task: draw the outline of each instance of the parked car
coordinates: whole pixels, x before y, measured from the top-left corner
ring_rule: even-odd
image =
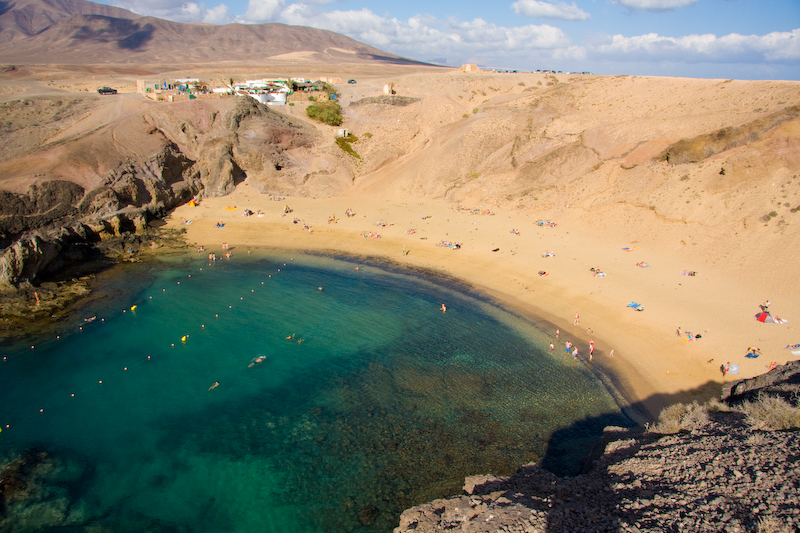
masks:
[[[98,89],[98,93],[102,95],[111,94],[117,94],[117,90],[106,86],[105,86]]]
[[[346,83],[351,84],[355,84],[357,83],[355,79],[351,79]]]

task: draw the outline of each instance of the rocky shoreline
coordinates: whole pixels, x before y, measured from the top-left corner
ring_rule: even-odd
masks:
[[[724,401],[713,400],[703,406],[678,404],[664,410],[657,424],[639,429],[606,428],[603,439],[603,452],[583,475],[561,478],[531,463],[510,477],[474,476],[466,479],[462,495],[414,507],[404,512],[394,533],[449,531],[476,532],[632,532],[655,531],[707,532],[794,532],[800,527],[797,509],[800,505],[800,441],[796,440],[800,421],[798,402],[800,390],[800,361],[778,367],[754,380],[742,380],[725,386]]]
[[[85,187],[69,181],[56,179],[44,180],[31,184],[26,193],[0,192],[0,340],[22,337],[50,322],[71,305],[89,294],[92,275],[120,262],[135,261],[143,254],[163,246],[187,246],[179,236],[157,229],[159,221],[175,207],[200,198],[227,195],[247,172],[251,182],[267,188],[276,179],[296,177],[292,169],[296,166],[284,153],[287,149],[311,146],[316,136],[310,128],[293,124],[290,120],[249,98],[239,98],[220,105],[221,109],[211,108],[198,111],[192,122],[181,116],[182,108],[155,109],[127,132],[146,148],[136,157],[115,158],[113,153],[108,154],[108,173],[95,176],[96,186]],[[283,169],[279,178],[276,168]]]
[[[51,234],[36,232],[14,244],[0,260],[0,268],[5,280],[16,279],[16,283],[0,283],[0,342],[12,342],[35,333],[41,334],[57,328],[60,321],[66,318],[74,307],[92,296],[93,285],[96,275],[122,263],[144,261],[164,248],[182,249],[187,247],[182,233],[144,225],[139,231],[102,237],[93,232],[76,238],[77,233],[61,230]],[[24,276],[33,270],[33,279]]]

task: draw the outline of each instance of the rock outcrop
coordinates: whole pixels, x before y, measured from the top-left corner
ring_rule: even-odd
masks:
[[[737,404],[758,399],[759,395],[765,395],[780,397],[787,401],[797,401],[796,396],[800,390],[800,361],[790,361],[785,365],[779,366],[768,372],[749,379],[745,379],[724,384],[721,398],[731,404]]]
[[[168,211],[194,198],[225,195],[248,176],[261,192],[285,190],[303,182],[305,172],[288,152],[292,150],[312,148],[317,138],[312,126],[295,124],[284,115],[275,113],[251,98],[237,98],[225,101],[189,102],[167,106],[156,106],[128,117],[119,124],[111,124],[107,133],[93,131],[70,144],[69,153],[51,173],[56,175],[82,172],[77,182],[91,185],[87,187],[66,179],[33,180],[25,194],[0,191],[0,243],[5,249],[0,258],[0,288],[13,288],[24,282],[39,283],[42,275],[84,258],[66,251],[76,243],[90,244],[111,236],[144,231],[149,220],[166,215]],[[62,146],[35,148],[25,157],[42,160],[49,150],[62,150]]]
[[[760,430],[760,419],[771,416],[768,412],[774,405],[766,403],[739,410],[719,401],[679,411],[692,414],[682,420],[676,433],[663,435],[655,431],[661,424],[647,430],[607,429],[604,435],[604,451],[586,474],[570,478],[561,478],[532,464],[526,465],[511,477],[478,476],[467,478],[463,495],[418,506],[404,512],[394,533],[445,531],[480,532],[618,532],[671,531],[691,532],[746,531],[797,532],[800,522],[797,510],[800,505],[800,442],[797,438],[800,363],[793,362],[752,380],[744,380],[726,388],[727,398],[735,400],[730,391],[738,391],[738,401],[745,394],[761,394],[763,398],[792,391],[794,405],[783,403],[778,406],[793,416],[795,432]]]

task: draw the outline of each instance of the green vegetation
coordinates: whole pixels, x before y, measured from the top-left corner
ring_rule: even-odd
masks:
[[[309,117],[320,122],[330,125],[335,126],[341,125],[343,121],[343,117],[341,114],[341,109],[338,103],[334,101],[328,101],[310,105],[306,108],[306,112]]]
[[[780,397],[762,396],[757,401],[744,403],[739,409],[746,417],[746,422],[755,429],[771,431],[780,430],[788,430],[800,427],[800,409],[799,409]]]
[[[656,423],[648,426],[648,432],[665,435],[689,431],[694,428],[704,426],[710,419],[710,414],[724,412],[737,412],[745,415],[745,421],[753,430],[768,431],[782,431],[800,428],[800,409],[782,398],[764,395],[753,401],[748,401],[733,407],[715,398],[710,400],[706,404],[700,405],[696,402],[689,404],[674,404],[662,410]]]
[[[359,140],[355,135],[350,134],[345,137],[340,137],[336,139],[336,144],[344,151],[350,155],[360,160],[361,160],[361,156],[354,151],[351,144]]]
[[[648,428],[649,432],[661,434],[674,434],[682,431],[686,431],[695,426],[701,426],[708,422],[708,410],[704,406],[700,406],[696,401],[691,404],[687,405],[679,403],[670,406],[661,411],[657,422]]]

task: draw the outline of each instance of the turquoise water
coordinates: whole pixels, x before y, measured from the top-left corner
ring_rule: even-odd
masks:
[[[41,531],[53,526],[92,526],[98,531],[391,532],[403,508],[459,492],[465,476],[482,473],[509,474],[525,462],[550,460],[567,471],[578,469],[600,427],[611,419],[626,423],[609,393],[584,364],[548,348],[551,338],[531,324],[464,293],[451,284],[348,261],[314,257],[292,257],[264,252],[250,257],[237,251],[212,265],[199,255],[165,258],[156,265],[121,267],[103,283],[106,296],[87,305],[79,318],[59,323],[59,339],[51,334],[3,349],[0,378],[0,450],[5,462],[32,448],[48,454],[28,500],[11,505],[0,525],[1,531]]]

